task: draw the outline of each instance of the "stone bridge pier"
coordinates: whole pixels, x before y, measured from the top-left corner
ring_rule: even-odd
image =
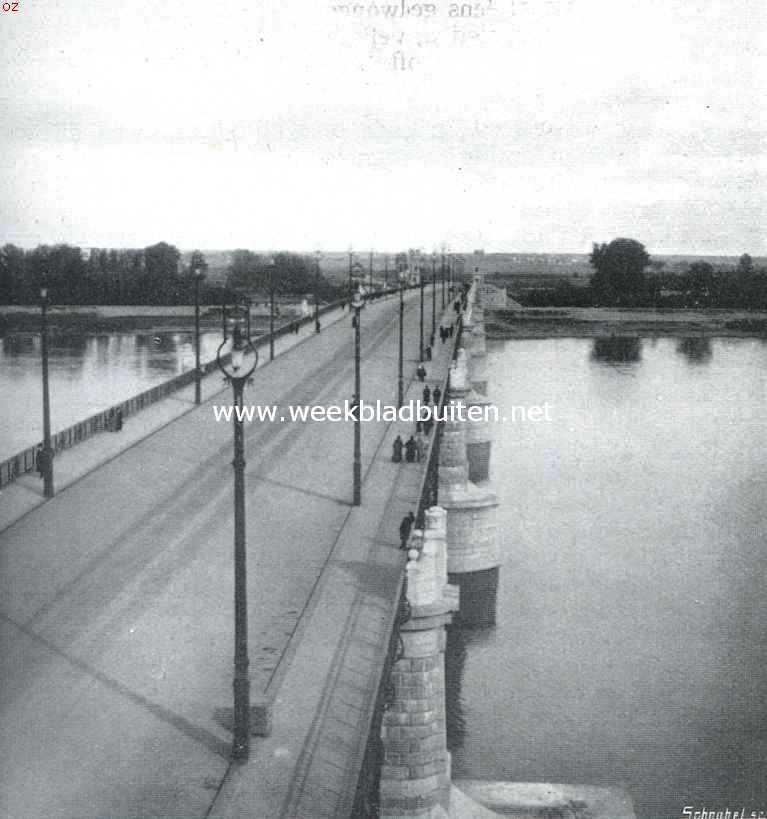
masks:
[[[494,625],[496,617],[496,603],[500,558],[495,514],[498,502],[489,482],[490,435],[487,423],[466,420],[467,406],[484,406],[487,402],[471,390],[468,380],[467,355],[461,350],[451,370],[448,415],[444,423],[440,448],[438,496],[440,504],[447,510],[447,564],[449,579],[460,588],[461,602],[459,617],[461,624],[473,627]]]
[[[501,560],[495,514],[498,502],[490,484],[491,429],[488,420],[468,420],[468,407],[488,408],[485,340],[480,311],[473,309],[474,286],[464,330],[468,350],[460,349],[452,367],[439,449],[438,478],[438,504],[425,511],[425,529],[411,532],[405,580],[405,616],[399,627],[398,649],[392,663],[380,735],[383,750],[378,815],[387,819],[491,819],[496,816],[574,819],[635,819],[630,797],[620,789],[570,785],[451,779],[451,758],[447,749],[445,683],[446,627],[454,617],[464,626],[481,627],[495,624],[499,568]],[[462,421],[457,409],[461,403],[466,410]]]
[[[450,757],[446,743],[445,694],[445,629],[458,605],[458,591],[447,583],[446,530],[446,511],[439,507],[433,507],[426,511],[426,528],[413,532],[410,538],[405,584],[408,617],[400,626],[400,645],[393,663],[389,681],[390,699],[382,719],[383,762],[380,785],[380,817],[447,817],[450,794]]]

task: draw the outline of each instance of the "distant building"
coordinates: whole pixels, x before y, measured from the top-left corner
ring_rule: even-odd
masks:
[[[505,288],[497,287],[489,283],[483,282],[477,287],[477,293],[480,306],[484,309],[501,309],[507,307],[507,292]]]
[[[470,260],[470,273],[473,275],[483,275],[487,273],[487,261],[485,257],[485,251],[482,249],[475,249]]]
[[[308,297],[298,298],[299,297],[276,296],[275,301],[275,316],[280,317],[290,316],[303,318],[312,315],[313,309]],[[270,302],[267,294],[259,291],[251,291],[247,294],[251,301],[251,315],[256,316],[270,316]]]

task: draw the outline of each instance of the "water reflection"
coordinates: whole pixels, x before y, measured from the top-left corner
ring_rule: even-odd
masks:
[[[677,348],[677,352],[685,356],[690,364],[707,364],[711,359],[713,354],[712,349],[711,339],[707,337],[688,337],[680,339]]]
[[[508,341],[503,351],[488,356],[489,387],[498,407],[547,401],[554,407],[552,424],[496,425],[492,459],[504,560],[498,598],[499,625],[474,643],[465,631],[449,676],[455,777],[570,782],[629,789],[640,819],[679,817],[685,804],[767,806],[763,759],[767,758],[767,614],[762,604],[767,563],[763,533],[767,527],[767,449],[762,445],[767,404],[767,346],[758,339],[714,339],[707,344],[663,338],[640,346],[635,340],[554,339]]]
[[[445,688],[446,710],[447,748],[452,754],[463,747],[466,734],[466,722],[461,691],[463,674],[467,655],[466,642],[463,629],[459,626],[452,625],[447,628],[447,634],[445,658]]]
[[[17,363],[19,358],[32,354],[35,350],[35,336],[31,334],[15,333],[0,339],[0,343],[2,351],[2,358],[4,363]]]
[[[54,431],[63,429],[72,424],[194,367],[194,332],[91,334],[58,331],[55,327],[51,333],[49,347],[49,365],[52,424]],[[17,331],[0,339],[0,414],[4,420],[0,427],[0,461],[35,443],[42,436],[41,399],[41,340],[39,334]],[[221,337],[217,330],[201,334],[201,358],[203,363],[213,360]]]
[[[641,361],[642,343],[638,337],[615,336],[595,338],[591,355],[592,360],[610,364],[619,364],[636,363]]]

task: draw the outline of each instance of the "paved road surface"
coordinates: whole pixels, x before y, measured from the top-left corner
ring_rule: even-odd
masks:
[[[232,425],[214,421],[211,407],[221,395],[154,433],[10,526],[0,536],[0,754],[3,760],[0,782],[0,815],[7,817],[204,817],[215,799],[229,764],[232,664]],[[251,678],[254,693],[281,677],[280,658],[351,511],[351,424],[285,423],[246,425],[246,460]],[[264,404],[341,403],[353,393],[352,332],[345,320],[258,370],[245,401]],[[397,302],[393,299],[367,306],[363,312],[363,399],[395,403]],[[417,293],[408,304],[406,380],[413,378],[417,338]],[[367,474],[387,427],[363,424],[363,477]],[[392,542],[396,542],[396,521],[392,521]]]

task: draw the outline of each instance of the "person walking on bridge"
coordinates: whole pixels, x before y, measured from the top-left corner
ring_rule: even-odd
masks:
[[[40,478],[43,479],[45,475],[46,467],[46,454],[41,443],[37,448],[35,454],[35,462],[36,470]]]
[[[411,530],[415,519],[415,515],[412,510],[408,514],[404,516],[399,527],[400,541],[400,549],[406,549]]]
[[[402,452],[404,444],[402,438],[398,434],[393,443],[393,448],[392,461],[396,463],[401,463],[402,459]]]
[[[429,406],[431,399],[431,393],[430,389],[427,384],[423,389],[423,403],[425,406]]]

